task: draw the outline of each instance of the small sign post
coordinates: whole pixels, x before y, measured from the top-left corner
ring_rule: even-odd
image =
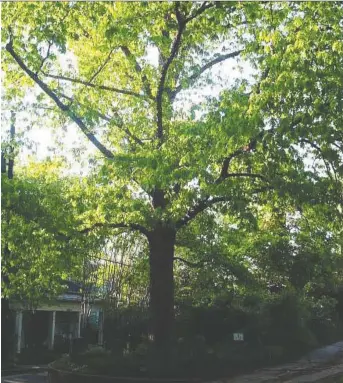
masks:
[[[244,334],[242,333],[233,333],[233,340],[236,341],[244,341]]]

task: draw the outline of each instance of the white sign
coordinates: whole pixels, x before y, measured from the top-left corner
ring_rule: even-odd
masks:
[[[236,341],[244,341],[244,334],[242,333],[234,333],[233,336],[233,340]]]

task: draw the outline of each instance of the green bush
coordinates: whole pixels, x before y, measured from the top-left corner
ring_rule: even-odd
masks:
[[[100,346],[94,345],[90,345],[87,350],[71,357],[72,361],[77,363],[87,365],[88,368],[93,369],[104,368],[110,361],[111,357],[111,353],[107,350]]]
[[[104,339],[107,348],[117,355],[121,355],[125,352],[131,352],[145,339],[149,338],[149,314],[148,309],[137,306],[132,306],[130,307],[125,307],[112,312],[106,313],[105,317],[104,332]]]
[[[19,355],[18,356],[18,363],[21,364],[27,365],[40,364],[47,364],[52,362],[60,357],[61,355],[62,354],[57,351],[53,350],[47,350],[43,348],[39,348],[35,349],[23,349]]]
[[[317,299],[309,299],[309,304],[311,311],[311,317],[310,321],[309,326],[316,335],[318,339],[319,343],[323,344],[333,342],[340,339],[343,333],[342,328],[342,324],[340,321],[339,314],[336,309],[337,303],[336,299],[328,296],[324,296]]]
[[[170,363],[176,376],[204,376],[229,375],[233,372],[245,371],[263,366],[282,362],[300,357],[312,349],[324,343],[337,340],[342,330],[336,308],[336,301],[327,297],[319,298],[312,298],[294,289],[287,288],[277,293],[253,293],[249,295],[246,291],[240,295],[236,294],[231,300],[214,300],[211,306],[192,306],[186,303],[178,302],[175,331],[175,342]],[[139,307],[132,307],[119,310],[113,315],[107,317],[105,336],[106,346],[109,352],[99,349],[99,356],[94,350],[84,354],[82,362],[97,371],[126,375],[153,375],[156,363],[149,334],[149,318],[148,311]],[[232,335],[236,332],[244,333],[244,342],[235,342]],[[110,366],[105,368],[106,362]]]

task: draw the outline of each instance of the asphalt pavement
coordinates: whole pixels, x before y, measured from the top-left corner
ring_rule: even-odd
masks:
[[[1,379],[1,383],[47,383],[47,372],[42,372],[44,373],[36,373],[32,374],[32,373],[14,375],[3,377]]]

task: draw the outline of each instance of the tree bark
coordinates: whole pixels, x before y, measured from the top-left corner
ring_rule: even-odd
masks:
[[[171,344],[173,336],[174,324],[174,286],[173,263],[174,252],[176,233],[175,229],[160,224],[149,234],[149,240],[150,282],[150,307],[152,318],[152,329],[154,340],[155,350],[157,353],[160,372],[166,372],[170,361],[171,351]]]

